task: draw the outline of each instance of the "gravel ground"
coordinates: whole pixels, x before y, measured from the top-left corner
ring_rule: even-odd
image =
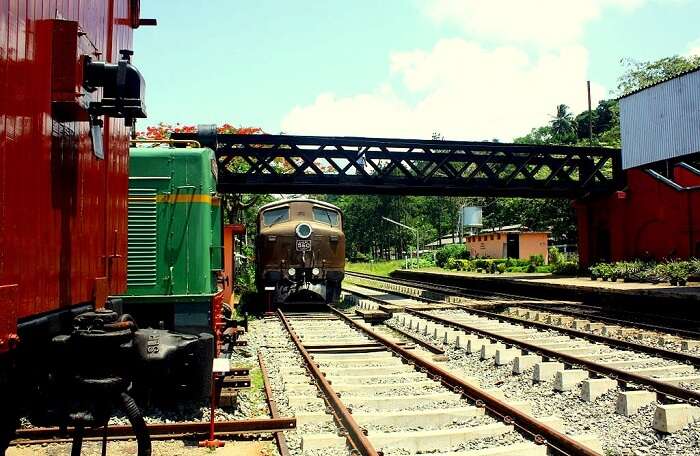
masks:
[[[663,435],[653,430],[651,425],[656,404],[652,404],[642,409],[632,417],[625,417],[615,413],[615,404],[617,391],[612,391],[591,403],[580,400],[580,386],[571,391],[562,393],[553,390],[553,381],[538,383],[532,383],[532,368],[519,376],[511,375],[512,365],[495,366],[492,360],[480,360],[479,354],[469,354],[462,349],[456,349],[451,346],[444,346],[448,360],[446,367],[451,370],[475,379],[479,382],[482,388],[499,388],[507,399],[528,401],[532,406],[534,415],[543,417],[554,415],[563,419],[568,434],[596,433],[608,454],[633,455],[671,454],[676,455],[700,455],[700,422],[696,422],[682,430],[671,435]],[[386,324],[399,326],[399,319],[395,317]],[[436,343],[434,339],[423,336],[414,331],[410,332],[431,342]],[[634,358],[643,357],[639,354],[633,354]],[[622,358],[626,356],[624,352],[618,355]],[[447,312],[441,312],[441,316],[445,316]]]
[[[228,441],[224,447],[216,450],[211,450],[198,447],[197,442],[187,442],[173,440],[169,441],[152,441],[152,455],[157,456],[203,456],[210,455],[233,456],[274,456],[278,454],[274,442],[268,440],[262,441]],[[65,456],[70,455],[70,444],[53,444],[10,447],[6,452],[6,456]],[[109,442],[107,449],[109,456],[132,456],[136,454],[137,446],[134,441]],[[81,454],[83,456],[101,456],[101,442],[85,442]]]
[[[639,329],[637,333],[625,334],[615,334],[606,336],[622,340],[658,348],[694,355],[700,355],[700,347],[693,347],[688,350],[682,350],[681,343],[681,339],[671,334]],[[614,325],[611,323],[607,323],[597,320],[593,315],[589,317],[576,317],[574,318],[588,320],[592,322],[599,322],[605,325]],[[602,335],[602,329],[591,330],[583,329],[578,330],[593,334]],[[565,317],[569,315],[557,313],[555,308],[551,311],[545,311],[550,314]],[[571,325],[560,325],[568,328]],[[506,314],[507,309],[500,313]],[[548,323],[557,326],[561,326],[554,323]],[[516,303],[513,307],[518,307]],[[633,326],[628,328],[635,329]]]
[[[293,407],[289,405],[288,394],[284,387],[284,375],[282,368],[305,370],[304,363],[296,348],[277,319],[272,318],[261,320],[257,320],[250,323],[249,346],[261,351],[268,371],[271,388],[281,416],[293,416],[302,411],[320,411],[317,405],[311,404],[299,407]],[[332,432],[337,433],[341,430],[330,420],[326,425],[311,425],[284,432],[290,452],[294,456],[345,456],[350,454],[347,448],[312,450],[302,450],[301,445],[302,436],[308,432]]]

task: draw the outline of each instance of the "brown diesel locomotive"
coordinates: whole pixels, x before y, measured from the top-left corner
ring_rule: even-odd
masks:
[[[329,203],[308,199],[291,199],[273,202],[260,208],[257,220],[258,234],[256,240],[256,281],[260,293],[269,293],[270,301],[273,305],[308,303],[335,303],[339,299],[341,283],[344,276],[345,256],[345,236],[342,229],[343,217],[339,208]]]

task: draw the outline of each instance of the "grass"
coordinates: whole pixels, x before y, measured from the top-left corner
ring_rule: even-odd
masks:
[[[353,272],[372,274],[387,277],[391,271],[400,269],[405,262],[402,260],[392,260],[392,261],[353,263],[346,263],[346,270]]]
[[[255,367],[250,369],[251,385],[251,389],[255,391],[264,391],[264,385],[262,373],[261,369],[259,367]]]

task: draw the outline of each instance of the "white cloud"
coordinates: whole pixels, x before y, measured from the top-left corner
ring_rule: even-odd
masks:
[[[390,68],[398,81],[381,85],[373,92],[344,97],[331,93],[320,94],[311,105],[295,107],[282,121],[282,130],[290,134],[352,135],[416,138],[429,138],[432,132],[437,130],[450,139],[481,140],[496,138],[505,141],[526,133],[533,127],[547,123],[557,104],[566,103],[576,112],[585,109],[588,54],[582,46],[572,46],[554,51],[544,52],[534,59],[515,47],[504,47],[488,50],[475,43],[459,39],[439,40],[432,50],[395,53],[390,56]],[[604,87],[593,84],[594,107],[605,92]],[[410,103],[402,99],[398,94],[407,90],[417,102]]]
[[[700,57],[700,38],[688,44],[688,49],[686,53],[687,56],[696,56]]]
[[[652,0],[537,0],[533,1],[517,0],[421,0],[424,12],[439,23],[453,23],[459,25],[469,36],[489,39],[499,43],[530,44],[545,48],[556,48],[578,43],[583,34],[586,24],[598,18],[608,9],[614,9],[626,11],[633,10]],[[673,2],[677,3],[681,0],[654,0],[663,3]]]

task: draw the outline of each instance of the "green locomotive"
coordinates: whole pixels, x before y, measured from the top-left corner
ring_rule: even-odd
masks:
[[[211,316],[219,313],[223,294],[219,286],[223,266],[222,249],[222,216],[219,196],[216,192],[217,167],[213,150],[206,148],[181,148],[156,146],[130,148],[128,214],[127,292],[123,297],[124,311],[131,314],[142,324],[190,333],[211,332],[212,325]]]

